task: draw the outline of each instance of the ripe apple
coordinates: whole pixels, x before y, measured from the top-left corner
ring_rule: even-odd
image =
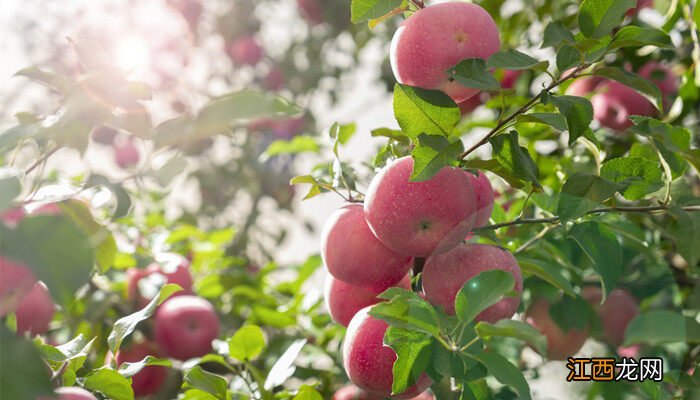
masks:
[[[61,387],[54,390],[56,397],[47,397],[43,396],[36,400],[97,400],[96,397],[89,392],[81,388],[77,387]]]
[[[527,310],[525,316],[526,321],[545,335],[547,339],[547,358],[554,360],[564,360],[568,357],[574,355],[580,351],[588,337],[588,329],[583,331],[572,329],[565,333],[556,323],[551,317],[549,312],[550,308],[550,304],[546,299],[540,298],[534,301]]]
[[[602,339],[607,343],[614,347],[622,345],[626,329],[629,322],[639,314],[639,308],[637,303],[633,296],[627,291],[623,289],[614,289],[607,297],[605,303],[600,304],[602,297],[602,291],[599,287],[593,286],[587,286],[582,290],[582,295],[593,307],[600,318],[602,326]]]
[[[674,73],[668,65],[655,61],[648,61],[639,71],[639,75],[655,83],[659,88],[662,94],[664,106],[664,108],[668,108],[671,104],[674,96],[678,93],[679,85],[679,79]]]
[[[656,114],[656,110],[652,103],[643,96],[633,89],[618,82],[614,81],[605,81],[597,88],[598,92],[591,99],[594,111],[594,117],[601,125],[610,129],[616,132],[622,132],[634,124],[627,118],[632,115],[653,116]]]
[[[483,171],[477,171],[478,176],[470,172],[464,171],[469,178],[476,197],[476,206],[477,210],[474,223],[474,227],[480,227],[488,224],[493,211],[495,194],[491,185],[490,181]]]
[[[323,8],[319,0],[297,0],[297,4],[301,12],[301,14],[310,24],[315,25],[320,24],[324,22]]]
[[[481,96],[481,92],[457,104],[462,116],[466,115],[472,112],[479,106],[483,103]]]
[[[476,217],[476,197],[469,178],[462,170],[452,167],[445,167],[429,180],[421,182],[410,182],[409,178],[413,168],[413,158],[403,157],[386,166],[373,178],[367,192],[364,204],[365,217],[372,231],[381,242],[395,251],[408,256],[427,257],[435,253],[448,251],[458,245],[473,228]]]
[[[167,378],[168,371],[166,367],[160,366],[147,366],[132,377],[132,387],[136,396],[144,396],[157,393]],[[123,346],[117,353],[115,359],[117,367],[126,362],[131,363],[138,362],[149,356],[160,358],[161,356],[160,351],[156,343],[148,340],[132,343],[125,348]],[[111,361],[111,354],[108,354],[107,364]]]
[[[522,70],[505,70],[501,79],[500,83],[502,88],[509,89],[514,88],[515,84],[524,71]]]
[[[339,280],[335,279],[332,275],[328,275],[325,282],[324,295],[326,307],[334,321],[346,327],[347,327],[354,315],[360,310],[364,308],[378,303],[383,300],[376,297],[383,292],[349,284]],[[399,283],[394,286],[409,290],[411,289],[410,280],[410,276],[406,275]]]
[[[17,325],[17,334],[22,335],[28,332],[31,336],[40,335],[46,333],[55,312],[55,305],[46,286],[41,282],[37,282],[26,296],[24,296],[15,312]]]
[[[459,103],[477,94],[480,90],[462,86],[444,72],[466,58],[479,58],[486,59],[498,51],[500,47],[500,39],[498,29],[493,19],[486,10],[475,4],[462,2],[447,2],[429,6],[416,12],[406,20],[396,32],[391,43],[390,59],[395,78],[399,83],[430,89],[440,89]]]
[[[4,256],[0,256],[0,286],[0,318],[8,314],[15,311],[24,297],[32,290],[33,286],[37,283],[37,279],[30,267],[18,261],[13,260]]]
[[[494,323],[502,319],[511,318],[519,307],[523,281],[521,269],[511,253],[499,247],[483,244],[465,244],[460,245],[448,252],[432,256],[426,260],[423,272],[423,287],[427,300],[434,305],[443,307],[448,314],[455,314],[454,302],[457,294],[469,279],[484,271],[497,269],[509,272],[515,280],[514,290],[519,294],[515,297],[505,297],[495,304],[482,311],[476,318],[477,321],[485,321]]]
[[[189,270],[189,261],[183,257],[178,257],[165,266],[158,263],[153,263],[145,269],[131,268],[127,271],[127,297],[130,301],[135,302],[140,307],[145,307],[153,298],[164,284],[178,284],[183,290],[172,295],[175,296],[192,294],[193,279]]]
[[[93,129],[91,133],[91,137],[94,142],[99,143],[105,145],[112,145],[118,133],[119,132],[115,129],[108,126],[102,125]]]
[[[125,169],[129,168],[135,165],[139,162],[140,156],[138,150],[134,144],[132,140],[128,140],[120,144],[116,144],[113,146],[115,161],[120,168]]]
[[[575,96],[584,97],[588,95],[594,91],[604,80],[604,78],[596,76],[586,76],[575,79],[566,89],[566,94]],[[568,75],[568,71],[564,73]]]
[[[347,385],[341,388],[335,392],[331,400],[383,400],[384,397],[377,396],[369,393],[361,389],[356,386],[351,384],[352,385]],[[428,391],[426,391],[410,400],[435,400],[434,396]]]
[[[356,385],[374,395],[396,399],[409,399],[422,393],[431,385],[432,381],[425,373],[418,377],[416,383],[405,391],[396,395],[391,395],[393,379],[392,367],[398,356],[390,347],[384,346],[383,339],[388,326],[386,322],[371,317],[368,313],[371,307],[366,307],[358,312],[350,322],[343,345],[343,360],[345,370],[350,380]]]
[[[400,255],[387,247],[374,236],[367,223],[362,205],[358,204],[350,204],[342,207],[331,215],[324,225],[321,235],[321,255],[329,273],[337,279],[352,285],[361,286],[378,293],[399,282],[406,274],[410,267],[410,257]]]
[[[228,53],[234,64],[254,66],[260,62],[263,56],[263,50],[256,40],[251,36],[244,36],[233,40],[228,49]]]
[[[196,357],[200,357],[211,351],[212,347],[211,342],[218,336],[219,326],[219,319],[213,306],[207,301],[200,297],[185,295],[169,299],[160,306],[155,315],[155,329],[154,333],[155,339],[160,348],[169,356],[181,360],[185,360]]]

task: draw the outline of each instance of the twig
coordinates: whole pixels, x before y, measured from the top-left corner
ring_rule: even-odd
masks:
[[[61,146],[57,146],[45,154],[41,157],[25,171],[25,175],[28,174],[44,162],[52,155],[61,148]]]

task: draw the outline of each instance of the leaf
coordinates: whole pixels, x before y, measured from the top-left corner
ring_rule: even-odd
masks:
[[[123,376],[127,378],[132,377],[138,373],[144,368],[148,366],[159,366],[171,368],[172,364],[170,360],[166,359],[158,358],[151,356],[146,356],[145,358],[137,362],[128,362],[122,363],[119,367],[118,372]]]
[[[486,160],[476,159],[471,159],[469,160],[463,160],[460,166],[463,169],[477,169],[490,171],[502,178],[513,188],[519,189],[524,187],[523,181],[508,170],[495,159]]]
[[[519,398],[524,399],[531,399],[530,389],[528,384],[520,370],[511,363],[505,358],[499,354],[491,352],[489,353],[485,352],[471,355],[470,356],[485,366],[488,370],[499,382],[512,388],[518,393]]]
[[[350,138],[355,134],[356,130],[356,124],[354,123],[347,124],[341,125],[336,122],[332,126],[329,132],[330,137],[334,140],[333,151],[337,159],[338,155],[338,146],[347,143]]]
[[[557,208],[557,214],[563,220],[570,220],[584,215],[589,211],[601,205],[604,201],[613,196],[620,186],[614,182],[609,181],[596,175],[577,173],[569,177],[564,184],[560,192]]]
[[[578,18],[581,31],[586,37],[600,38],[609,34],[613,28],[619,25],[622,21],[626,12],[637,5],[635,0],[584,0],[581,5]]]
[[[410,181],[417,182],[429,180],[444,167],[449,166],[458,167],[461,160],[461,156],[464,151],[464,147],[462,141],[457,139],[451,142],[446,138],[439,136],[432,136],[421,133],[418,137],[418,144],[413,150],[411,154],[414,161],[414,165],[412,173],[410,177]]]
[[[658,86],[654,83],[622,68],[616,67],[602,67],[597,69],[592,72],[596,75],[611,79],[621,83],[652,99],[658,109],[662,109],[663,105],[663,96]]]
[[[33,343],[16,335],[8,330],[3,322],[0,326],[0,399],[32,399],[53,395],[53,388],[49,380],[50,376],[47,372],[46,366],[39,355]]]
[[[74,83],[69,78],[64,75],[42,70],[36,66],[25,68],[15,73],[15,76],[23,76],[40,83],[51,89],[63,94],[65,94],[70,90]]]
[[[183,290],[178,284],[165,284],[161,288],[156,296],[149,303],[145,308],[127,316],[123,317],[116,321],[108,338],[108,344],[111,351],[116,354],[120,347],[123,340],[135,330],[137,324],[153,315],[159,305],[169,298],[173,294]]]
[[[549,310],[549,314],[551,318],[565,333],[572,329],[583,331],[592,325],[596,316],[595,312],[591,304],[581,297],[573,297],[564,296],[552,304]]]
[[[229,355],[234,358],[242,362],[247,362],[253,360],[261,353],[265,346],[265,341],[262,329],[255,325],[247,325],[239,329],[228,341],[229,347]]]
[[[486,62],[486,68],[501,68],[511,70],[526,70],[531,69],[543,71],[546,70],[549,65],[549,61],[540,61],[528,55],[516,50],[512,49],[498,52],[490,56]]]
[[[567,122],[565,118],[562,114],[554,113],[531,113],[527,114],[522,114],[517,117],[517,122],[527,122],[543,124],[551,126],[560,131],[564,131],[568,129]]]
[[[0,170],[0,212],[5,210],[11,207],[15,199],[20,195],[22,187],[19,177],[20,172],[18,169],[11,167],[2,167]]]
[[[572,145],[580,136],[584,135],[593,119],[593,109],[592,105],[588,99],[582,97],[565,95],[559,96],[554,96],[550,95],[543,98],[544,103],[551,103],[557,107],[564,116],[566,120],[569,133],[569,145]]]
[[[112,218],[114,220],[118,219],[128,214],[131,207],[131,198],[127,191],[118,183],[112,182],[105,176],[94,174],[87,179],[83,188],[86,189],[98,186],[102,186],[110,190],[116,201],[116,206]]]
[[[584,254],[591,260],[593,269],[600,275],[604,294],[604,298],[613,290],[620,277],[622,261],[622,249],[613,231],[604,225],[594,221],[588,221],[574,225],[569,233],[569,237],[575,241],[580,247]]]
[[[629,322],[625,331],[625,337],[624,346],[641,343],[652,345],[657,345],[669,343],[686,342],[686,318],[680,313],[667,310],[652,310],[637,315],[633,320]]]
[[[19,124],[0,133],[0,151],[8,151],[14,149],[18,143],[19,143],[23,140],[35,137],[42,133],[46,132],[41,123],[37,122],[32,124]]]
[[[384,343],[392,348],[397,353],[397,358],[392,367],[393,375],[392,393],[397,394],[406,391],[410,386],[414,385],[423,373],[430,362],[430,350],[432,343],[431,337],[423,333],[415,332],[390,326],[385,333]]]
[[[575,297],[575,293],[568,278],[562,275],[560,271],[562,270],[561,266],[546,261],[529,258],[516,257],[523,273],[534,275],[540,278],[561,290],[570,297]]]
[[[438,316],[436,310],[426,301],[413,292],[397,288],[390,288],[378,297],[389,300],[373,306],[369,313],[374,318],[381,319],[398,328],[407,329],[430,334],[434,336],[440,336],[440,330],[438,327]]]
[[[395,130],[387,128],[380,128],[370,131],[372,137],[385,137],[391,140],[401,143],[406,144],[410,144],[410,139],[400,130]]]
[[[476,331],[480,338],[488,339],[493,336],[510,337],[524,341],[531,346],[540,354],[547,354],[547,338],[538,330],[529,324],[518,320],[505,319],[498,321],[495,325],[484,321],[476,323]]]
[[[113,265],[117,250],[116,243],[111,233],[103,226],[96,221],[86,204],[78,200],[71,199],[57,203],[63,214],[67,216],[87,235],[89,240],[93,245],[95,249],[95,260],[101,273],[104,273]]]
[[[545,28],[543,38],[543,42],[540,48],[551,47],[558,47],[560,44],[565,43],[573,44],[575,41],[573,34],[566,28],[562,22],[558,21],[551,21]]]
[[[500,301],[503,297],[513,290],[515,283],[512,275],[506,271],[498,270],[488,270],[478,274],[466,282],[457,294],[455,300],[455,308],[456,314],[460,320],[465,323],[470,323],[481,312]]]
[[[577,65],[581,62],[581,53],[575,48],[569,45],[563,45],[558,51],[556,55],[556,63],[558,71],[562,72]]]
[[[697,245],[700,243],[700,212],[688,212],[677,206],[672,206],[669,211],[669,215],[673,218],[667,229],[668,233],[675,242],[677,251],[686,261],[689,265],[693,266],[697,265],[700,260],[700,246]]]
[[[262,156],[263,161],[281,154],[319,153],[320,147],[315,137],[299,135],[289,140],[283,140],[281,139],[273,141],[266,149]]]
[[[612,50],[624,47],[643,46],[649,45],[664,48],[673,48],[674,46],[669,35],[662,30],[650,27],[642,27],[629,25],[620,29],[614,36],[609,48]]]
[[[401,6],[403,0],[352,0],[351,5],[351,21],[354,23],[359,23],[379,18],[387,14],[396,8]]]
[[[603,164],[601,168],[601,177],[610,181],[622,184],[625,188],[620,192],[627,200],[639,200],[663,187],[663,182],[661,170],[659,164],[640,157],[620,157],[608,161]]]
[[[56,364],[68,361],[81,357],[86,357],[89,353],[95,340],[95,338],[89,341],[80,333],[77,337],[62,345],[56,346],[52,346],[48,344],[42,343],[38,345],[38,349],[40,352],[43,359]]]
[[[134,393],[130,381],[116,371],[104,368],[102,369],[94,370],[88,374],[83,382],[83,387],[92,391],[97,391],[105,395],[107,398],[115,400],[134,400]]]
[[[539,170],[537,166],[527,150],[519,145],[518,132],[512,131],[507,134],[502,134],[492,137],[489,141],[493,148],[493,156],[506,170],[514,176],[520,179],[531,182],[537,187],[541,186],[538,181]]]
[[[293,400],[323,400],[321,394],[312,387],[308,385],[302,385],[298,392],[294,397]]]
[[[213,395],[218,399],[223,400],[227,400],[227,391],[228,383],[223,377],[206,371],[199,366],[196,366],[185,372],[184,379],[185,383],[192,387]]]
[[[281,385],[290,377],[294,374],[296,368],[295,368],[294,363],[302,349],[307,343],[307,339],[296,339],[277,360],[270,369],[264,384],[264,388],[267,390],[271,390],[276,387]]]
[[[400,84],[396,84],[394,88],[393,106],[395,117],[404,133],[408,137],[415,140],[420,134],[435,135],[449,137],[462,116],[457,106],[451,98],[441,91],[424,89]]]
[[[462,61],[453,67],[446,70],[446,74],[463,86],[480,90],[485,91],[497,90],[501,88],[498,82],[487,70],[486,62],[480,58],[469,58]]]
[[[674,180],[683,175],[687,168],[687,164],[682,155],[682,153],[690,148],[691,136],[691,132],[686,128],[682,126],[675,126],[650,117],[634,116],[629,117],[635,125],[629,128],[633,133],[651,138],[655,147],[671,169],[671,175]]]

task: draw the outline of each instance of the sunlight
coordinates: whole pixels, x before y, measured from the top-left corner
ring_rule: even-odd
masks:
[[[131,72],[131,71],[147,69],[150,65],[150,49],[145,40],[137,36],[128,36],[118,43],[115,50],[115,61],[117,66],[122,70]]]

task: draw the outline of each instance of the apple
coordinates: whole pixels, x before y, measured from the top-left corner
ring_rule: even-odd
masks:
[[[36,400],[97,400],[97,398],[89,392],[81,388],[77,387],[60,387],[54,390],[56,397],[49,397],[43,396]]]
[[[477,210],[476,197],[469,178],[463,170],[453,167],[445,167],[429,180],[421,182],[410,182],[409,178],[412,172],[414,163],[412,157],[403,157],[383,168],[372,180],[366,194],[364,205],[365,217],[372,231],[381,242],[391,249],[406,256],[427,257],[434,253],[447,251],[458,245],[473,228]]]
[[[322,4],[320,4],[320,0],[297,0],[297,5],[300,10],[302,15],[310,24],[315,25],[320,24],[324,22],[324,16]]]
[[[384,397],[377,396],[369,393],[361,389],[354,385],[346,385],[335,392],[331,400],[383,400]],[[434,396],[428,391],[426,391],[410,400],[435,400]]]
[[[477,210],[474,223],[474,227],[480,227],[488,224],[493,211],[495,194],[490,181],[483,171],[477,170],[478,176],[465,170],[465,173],[469,178],[476,197],[476,206]]]
[[[0,256],[0,286],[0,317],[3,317],[9,313],[14,312],[19,305],[23,297],[29,293],[37,282],[37,278],[30,267],[20,262],[4,256]]]
[[[594,117],[601,125],[619,133],[624,131],[634,124],[627,118],[632,115],[653,116],[656,114],[656,110],[652,103],[643,96],[633,89],[618,82],[609,80],[599,84],[598,91],[591,99],[594,111]]]
[[[254,66],[260,62],[263,56],[263,50],[256,40],[251,36],[244,36],[233,40],[228,49],[228,53],[234,64]]]
[[[334,321],[346,327],[347,327],[354,315],[360,310],[364,308],[378,303],[382,300],[376,296],[383,292],[349,284],[334,278],[332,275],[328,275],[325,284],[324,295],[326,307]],[[407,275],[395,286],[404,289],[411,290],[410,277],[411,276]]]
[[[183,257],[173,257],[173,262],[167,263],[163,266],[158,263],[153,263],[145,269],[131,268],[127,271],[127,298],[141,307],[145,307],[153,298],[164,284],[178,284],[183,290],[172,295],[175,296],[192,294],[193,280],[189,268],[189,261]]]
[[[219,319],[213,306],[207,301],[199,297],[187,295],[170,298],[156,310],[154,335],[157,344],[168,356],[180,360],[185,360],[196,357],[200,357],[210,352],[212,348],[212,341],[218,336],[219,326]]]
[[[37,282],[26,296],[24,296],[15,312],[17,325],[17,334],[22,335],[28,333],[32,336],[44,334],[48,331],[49,325],[55,313],[55,305],[46,286],[41,282]]]
[[[157,393],[167,378],[168,371],[166,367],[160,366],[147,366],[132,377],[132,387],[136,396],[144,396]],[[118,367],[125,362],[130,363],[138,362],[149,356],[161,358],[160,351],[156,343],[148,340],[144,340],[139,342],[134,342],[127,346],[120,348],[115,358],[114,358]],[[106,363],[111,362],[111,354],[109,354]]]
[[[678,93],[679,85],[679,80],[668,65],[655,61],[648,61],[639,71],[639,75],[655,83],[659,88],[662,94],[664,106],[664,108],[668,108],[672,102],[673,97]]]
[[[627,291],[623,289],[615,289],[610,292],[603,304],[600,304],[602,297],[602,292],[601,288],[594,286],[586,286],[582,292],[582,297],[586,299],[593,307],[600,318],[602,326],[602,339],[607,343],[614,347],[622,345],[626,329],[629,322],[639,314],[639,308],[637,303],[633,296]]]
[[[458,103],[457,104],[462,116],[469,114],[475,110],[479,106],[483,103],[480,93]]]
[[[115,161],[120,168],[125,169],[135,166],[139,162],[140,156],[138,150],[134,144],[132,140],[128,140],[121,144],[116,144],[113,146]]]
[[[518,79],[524,71],[522,70],[505,70],[501,79],[500,84],[502,88],[509,89],[513,89]]]
[[[350,380],[360,388],[374,395],[396,399],[410,399],[425,391],[432,383],[431,379],[424,373],[418,377],[416,383],[405,391],[396,395],[391,395],[392,390],[393,376],[392,368],[397,356],[393,349],[383,344],[384,336],[388,326],[386,322],[374,318],[369,315],[370,306],[358,311],[351,321],[347,330],[343,345],[343,361],[345,370]]]
[[[566,94],[575,96],[584,97],[595,91],[594,90],[604,81],[604,78],[596,76],[586,76],[575,79],[566,89]],[[564,73],[568,75],[568,71]]]
[[[442,90],[459,103],[477,94],[480,90],[462,86],[444,72],[466,58],[479,58],[486,59],[498,51],[500,47],[499,31],[493,19],[486,10],[475,4],[462,2],[447,2],[429,6],[416,12],[406,20],[396,32],[391,43],[390,59],[395,78],[400,83],[430,89]]]
[[[511,253],[499,247],[483,244],[471,244],[463,243],[447,253],[434,255],[427,259],[423,271],[423,289],[427,300],[434,305],[443,307],[448,314],[455,314],[454,302],[457,294],[467,281],[483,271],[498,269],[508,272],[512,275],[515,281],[514,289],[519,296],[513,297],[505,297],[495,304],[482,311],[476,318],[477,321],[485,321],[494,323],[502,319],[511,318],[517,310],[520,303],[520,295],[522,291],[523,278],[521,270],[517,262]]]
[[[325,265],[332,276],[341,281],[357,286],[361,286],[378,293],[399,282],[406,274],[410,268],[410,257],[399,254],[388,248],[374,236],[367,223],[362,205],[358,204],[348,204],[335,211],[328,219],[324,225],[321,235],[321,255]]]
[[[21,207],[13,207],[0,213],[0,221],[9,227],[14,228],[26,215],[25,210]]]
[[[264,87],[268,90],[277,91],[284,87],[286,80],[284,72],[278,67],[272,67],[268,72],[265,77],[263,83]]]
[[[653,0],[638,0],[637,3],[636,7],[629,9],[626,13],[626,15],[631,17],[635,16],[644,8],[653,8]]]
[[[525,316],[526,321],[545,335],[547,340],[547,357],[552,360],[565,360],[568,356],[573,356],[580,351],[588,337],[588,329],[581,331],[582,330],[571,329],[565,333],[550,316],[550,304],[546,299],[540,298],[534,301],[527,310]]]

